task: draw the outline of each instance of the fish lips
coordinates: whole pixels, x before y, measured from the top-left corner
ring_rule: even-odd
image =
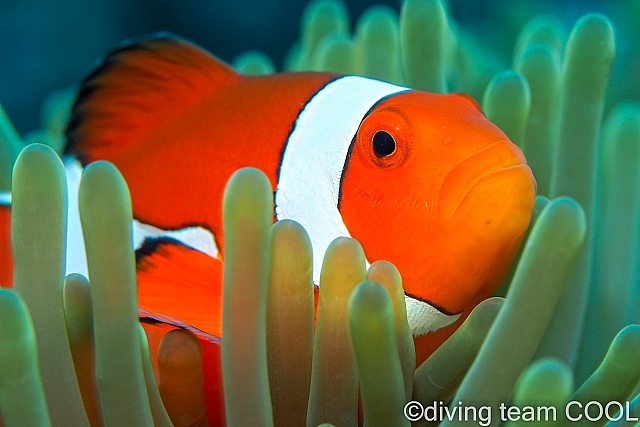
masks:
[[[506,176],[498,182],[493,182],[494,188],[511,188],[532,186],[525,196],[529,200],[531,192],[535,195],[536,184],[530,169],[527,165],[526,160],[520,149],[508,140],[500,140],[472,154],[461,161],[444,176],[438,192],[437,207],[440,217],[445,219],[453,217],[464,202],[473,197],[478,197],[476,189],[489,179],[496,175],[512,169],[516,171],[516,175]],[[513,192],[513,197],[520,197],[520,195]]]
[[[438,222],[443,231],[431,255],[439,258],[442,262],[432,260],[425,262],[423,271],[415,271],[412,277],[405,281],[405,291],[420,302],[432,301],[442,314],[460,313],[468,309],[464,302],[491,297],[507,273],[529,224],[535,203],[536,184],[530,169],[519,148],[507,140],[496,142],[464,159],[447,173],[442,183],[435,208]],[[415,313],[431,310],[423,307]],[[415,326],[422,323],[418,320],[414,320]]]

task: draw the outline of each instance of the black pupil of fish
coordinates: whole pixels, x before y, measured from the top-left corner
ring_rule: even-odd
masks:
[[[384,131],[377,131],[373,137],[373,149],[376,156],[381,157],[385,157],[391,154],[395,151],[395,142],[392,136],[388,133]]]

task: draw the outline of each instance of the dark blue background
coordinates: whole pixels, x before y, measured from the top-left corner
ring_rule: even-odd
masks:
[[[54,90],[74,84],[98,57],[124,39],[162,30],[168,30],[195,41],[223,59],[231,61],[244,50],[257,49],[267,52],[279,69],[288,48],[299,36],[300,20],[306,1],[282,0],[67,0],[0,0],[0,101],[19,131],[23,133],[38,126],[40,105],[44,97]],[[510,1],[450,0],[449,4],[452,15],[461,26],[470,27],[483,42],[494,47],[505,57],[509,55],[517,31],[527,19],[539,13],[554,11],[565,19],[569,28],[584,11],[608,11],[597,1],[555,2],[555,8],[547,1]],[[352,23],[371,4],[386,4],[398,9],[399,0],[359,1],[348,1]]]

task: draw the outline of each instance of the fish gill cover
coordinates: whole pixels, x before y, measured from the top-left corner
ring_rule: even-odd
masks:
[[[313,292],[309,280],[310,251],[305,229],[290,221],[270,225],[272,195],[263,175],[254,170],[241,170],[229,182],[225,199],[225,226],[232,230],[225,244],[236,255],[225,260],[225,295],[239,309],[222,313],[228,329],[221,348],[184,330],[149,321],[139,327],[135,288],[135,258],[130,246],[131,209],[126,183],[111,164],[100,162],[85,168],[79,197],[91,282],[79,275],[64,276],[67,193],[62,162],[63,132],[74,89],[57,92],[45,102],[39,131],[19,135],[3,111],[0,123],[2,189],[12,191],[11,232],[4,208],[4,255],[12,242],[13,260],[3,257],[3,286],[12,282],[15,290],[0,290],[0,413],[5,427],[51,426],[316,425],[330,421],[336,426],[358,426],[358,389],[361,403],[360,417],[365,426],[407,425],[417,413],[416,425],[424,425],[429,418],[447,425],[466,423],[451,411],[475,407],[474,425],[520,424],[534,420],[501,412],[500,407],[558,407],[556,425],[590,422],[601,426],[609,420],[603,414],[592,422],[576,409],[619,402],[626,418],[638,417],[640,362],[638,223],[640,164],[640,80],[637,60],[640,5],[637,1],[613,2],[607,12],[616,23],[616,33],[608,16],[588,13],[576,20],[547,3],[485,5],[487,16],[471,24],[456,23],[453,13],[460,4],[429,0],[406,0],[399,9],[372,5],[352,25],[344,3],[318,0],[305,8],[300,37],[286,56],[284,70],[319,70],[364,75],[437,93],[465,92],[481,102],[483,112],[523,150],[539,185],[533,219],[518,256],[498,295],[479,304],[456,332],[414,370],[422,344],[413,342],[403,313],[404,299],[397,270],[388,263],[373,264],[366,273],[360,244],[350,239],[335,240],[326,254],[322,275],[337,277],[320,304],[314,330]],[[243,73],[262,74],[277,69],[267,55],[253,52],[238,57],[234,64]],[[506,46],[515,46],[510,61],[500,60]],[[245,199],[258,200],[247,212]],[[606,414],[616,418],[616,405]]]

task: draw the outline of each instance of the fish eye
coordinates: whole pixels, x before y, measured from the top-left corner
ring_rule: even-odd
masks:
[[[372,139],[372,143],[374,152],[376,156],[382,158],[390,155],[394,152],[396,148],[396,144],[394,138],[387,132],[382,130],[375,133]]]
[[[394,107],[386,107],[375,109],[363,119],[358,129],[355,139],[358,153],[371,164],[379,169],[395,168],[404,164],[411,156],[414,151],[412,147],[413,136],[411,124],[401,109]]]

